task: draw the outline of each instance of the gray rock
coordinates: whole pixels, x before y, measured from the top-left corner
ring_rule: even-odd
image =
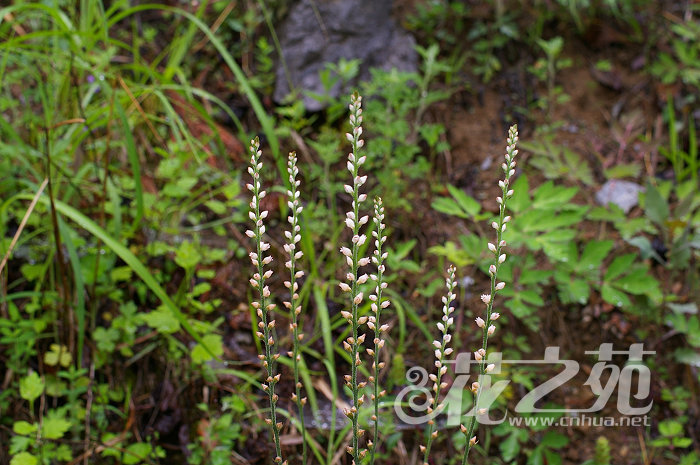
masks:
[[[351,59],[362,59],[357,80],[367,80],[370,76],[369,69],[375,67],[387,70],[395,68],[401,71],[413,71],[417,69],[418,57],[414,47],[416,42],[412,36],[397,26],[391,15],[392,0],[301,0],[292,6],[278,31],[282,51],[293,85],[302,90],[323,94],[324,90],[318,74],[328,63],[337,63],[340,58]],[[274,100],[280,103],[290,91],[282,62],[277,64]],[[308,111],[320,111],[325,105],[305,95],[303,101]],[[337,86],[331,90],[331,96],[338,97],[343,93],[348,93],[357,82],[352,82],[349,89],[341,89]]]
[[[595,195],[596,200],[599,204],[604,205],[612,203],[618,206],[627,214],[632,208],[638,204],[638,193],[644,191],[644,187],[633,182],[613,179],[606,182]]]

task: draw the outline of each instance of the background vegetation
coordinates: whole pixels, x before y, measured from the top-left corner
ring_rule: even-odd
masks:
[[[25,465],[65,463],[269,463],[270,450],[251,302],[246,181],[246,141],[260,135],[268,168],[262,177],[267,186],[285,178],[286,152],[298,151],[304,210],[301,218],[304,279],[299,293],[305,314],[302,381],[308,396],[313,458],[321,463],[344,463],[348,428],[332,404],[344,395],[340,380],[350,367],[340,343],[346,336],[338,284],[345,262],[338,250],[347,240],[342,221],[351,199],[343,191],[347,97],[316,96],[329,106],[321,113],[305,113],[299,94],[274,105],[275,24],[288,12],[285,2],[173,1],[159,5],[125,1],[14,0],[0,12],[0,464]],[[505,424],[485,431],[472,457],[480,463],[700,463],[700,320],[698,315],[700,206],[697,129],[700,89],[700,12],[694,3],[629,0],[486,1],[415,0],[398,2],[396,19],[416,37],[421,66],[417,72],[375,72],[357,88],[363,94],[369,195],[382,194],[386,210],[390,311],[382,313],[391,325],[384,376],[390,398],[403,387],[406,367],[431,365],[433,332],[446,262],[456,264],[459,278],[454,347],[472,347],[480,336],[471,324],[488,280],[488,222],[496,213],[497,178],[505,131],[512,122],[520,124],[521,142],[509,242],[518,257],[502,267],[506,283],[497,347],[510,357],[540,357],[546,345],[560,345],[565,355],[589,367],[596,361],[583,354],[605,341],[624,347],[639,341],[658,354],[646,362],[653,372],[651,424],[641,428],[516,428]],[[415,463],[423,431],[402,427],[388,433],[376,456],[381,463]],[[595,192],[612,179],[632,181],[643,187],[639,205],[628,211],[595,202]],[[287,210],[281,192],[271,191],[265,199],[271,243],[280,245]],[[435,463],[451,463],[465,444],[459,431],[450,431],[433,444]],[[549,372],[514,369],[508,402],[547,377]],[[589,399],[583,377],[551,400],[555,405],[581,408]],[[336,80],[352,81],[359,69],[350,56],[322,72],[329,89]],[[293,463],[301,444],[292,419],[284,417],[281,444]],[[279,388],[281,411],[292,410],[293,376],[285,368]],[[269,286],[284,297],[283,279],[273,278]],[[289,346],[289,333],[280,329],[281,347]]]

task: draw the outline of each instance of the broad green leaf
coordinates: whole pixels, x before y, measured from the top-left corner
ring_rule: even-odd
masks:
[[[37,425],[30,423],[26,421],[18,421],[13,424],[13,431],[17,434],[26,436],[34,433],[37,429]]]
[[[193,244],[189,241],[185,241],[181,243],[176,252],[175,259],[176,264],[187,270],[193,268],[200,263],[202,256]]]
[[[590,241],[585,247],[579,262],[575,267],[579,270],[583,270],[587,271],[596,269],[601,266],[603,261],[610,251],[613,245],[613,241],[609,240],[604,240],[602,241]]]
[[[599,206],[591,209],[588,213],[587,218],[594,221],[625,222],[626,218],[624,213],[617,205],[610,203],[605,207]]]
[[[545,242],[541,244],[543,252],[552,260],[560,262],[568,262],[570,258],[569,253],[569,242]]]
[[[517,457],[517,456],[520,451],[520,444],[518,440],[517,434],[514,432],[509,435],[505,440],[499,441],[499,449],[501,453],[501,457],[505,462],[509,462]]]
[[[518,282],[523,285],[542,283],[550,279],[554,272],[555,271],[550,270],[546,270],[529,269],[525,270],[522,270]]]
[[[35,437],[14,435],[10,438],[9,453],[12,455],[18,454],[26,451],[33,445],[35,441]]]
[[[641,170],[641,165],[637,163],[631,163],[627,164],[621,164],[613,166],[604,170],[604,174],[607,179],[621,179],[626,177],[637,178]]]
[[[613,287],[606,283],[604,283],[601,288],[601,295],[604,300],[609,303],[617,307],[628,307],[631,305],[631,301],[625,293]]]
[[[548,449],[544,449],[544,454],[547,460],[546,461],[546,465],[561,465],[562,461],[561,454],[550,450]]]
[[[449,198],[443,197],[439,197],[432,202],[431,207],[438,212],[467,219],[470,217],[462,209],[455,200]]]
[[[149,326],[155,329],[160,333],[164,333],[168,334],[176,332],[180,329],[180,323],[167,309],[162,306],[155,310],[145,314],[142,314],[141,317]]]
[[[510,186],[514,192],[513,197],[508,200],[507,204],[508,208],[517,213],[523,211],[531,205],[529,190],[529,184],[527,176],[522,175]]]
[[[38,459],[33,455],[27,452],[22,452],[15,455],[10,461],[10,465],[38,465]]]
[[[138,464],[144,461],[152,453],[152,448],[150,444],[146,443],[139,442],[129,445],[124,452],[123,456],[122,465],[133,465]]]
[[[223,347],[222,336],[215,334],[209,334],[202,338],[204,344],[196,344],[191,353],[191,358],[193,362],[197,364],[212,360],[212,354],[219,356],[223,355]]]
[[[132,269],[127,266],[114,267],[110,272],[111,279],[115,282],[119,282],[128,281],[132,278]]]
[[[645,213],[648,218],[658,225],[663,226],[670,214],[668,203],[662,196],[656,187],[650,183],[647,182],[645,200]]]
[[[659,283],[655,278],[648,274],[646,270],[639,268],[624,276],[614,282],[614,286],[619,288],[630,294],[641,295],[653,292],[653,290],[659,287]]]
[[[436,255],[445,257],[449,261],[453,263],[458,267],[466,266],[474,263],[473,258],[463,250],[457,247],[455,243],[451,241],[446,241],[444,245],[437,245],[429,248],[427,251]]]
[[[664,436],[668,437],[675,436],[679,435],[683,433],[683,427],[681,423],[677,421],[673,420],[665,420],[660,422],[658,426],[660,433]]]
[[[43,392],[45,383],[44,382],[37,373],[33,371],[19,381],[20,392],[20,396],[24,399],[32,402],[38,398]]]
[[[71,428],[71,422],[67,420],[53,411],[49,414],[45,416],[42,425],[42,436],[47,439],[59,439]]]
[[[578,191],[578,187],[568,187],[555,186],[552,181],[548,181],[540,186],[535,192],[533,202],[533,208],[537,210],[546,209],[560,209],[574,197]]]
[[[205,202],[204,205],[209,208],[213,212],[218,215],[223,215],[227,212],[227,207],[225,203],[218,200],[213,199]]]
[[[693,443],[692,439],[686,437],[683,437],[679,438],[673,438],[672,441],[674,447],[681,448],[681,449],[689,447]]]
[[[474,217],[480,212],[481,208],[480,203],[470,196],[465,193],[460,189],[448,184],[447,188],[450,193],[454,198],[458,204],[470,217]]]
[[[604,276],[605,281],[609,282],[627,271],[632,263],[634,262],[636,255],[634,254],[625,254],[615,258],[608,268]]]
[[[590,294],[590,288],[587,282],[582,279],[573,279],[571,280],[564,280],[559,282],[559,287],[560,293],[564,293],[566,298],[561,300],[578,303],[583,305],[587,302]]]
[[[522,320],[534,314],[536,310],[523,302],[523,300],[516,295],[515,297],[507,301],[505,305],[512,313],[515,317]]]
[[[541,441],[541,443],[555,449],[558,449],[565,446],[569,443],[569,439],[563,434],[552,431],[545,434]]]
[[[536,291],[532,290],[525,290],[518,293],[520,297],[523,301],[536,306],[540,306],[544,305],[544,301],[540,295]]]

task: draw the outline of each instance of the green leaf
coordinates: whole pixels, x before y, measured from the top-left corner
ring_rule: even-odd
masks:
[[[636,255],[634,254],[625,254],[615,258],[608,268],[604,276],[604,280],[609,282],[622,274],[627,271],[632,263],[635,259]]]
[[[541,443],[555,449],[558,449],[565,446],[569,443],[569,439],[564,435],[556,432],[551,431],[546,433],[542,439]]]
[[[549,465],[561,465],[562,461],[561,454],[553,452],[553,451],[546,449],[545,448],[544,453],[544,454],[547,460],[546,459],[546,464]]]
[[[535,192],[533,202],[533,208],[537,210],[545,209],[560,209],[566,205],[576,194],[578,191],[578,187],[570,187],[568,188],[554,185],[552,181],[548,181],[540,186]]]
[[[502,458],[505,462],[509,462],[517,457],[517,456],[520,451],[520,444],[518,440],[517,434],[514,432],[509,435],[505,440],[501,441],[500,440],[499,449],[501,452]]]
[[[630,163],[628,164],[619,164],[611,167],[604,170],[604,176],[608,179],[619,179],[627,177],[633,178],[637,178],[641,170],[641,165],[637,163]]]
[[[513,211],[517,213],[522,211],[531,205],[529,193],[529,184],[527,176],[521,175],[512,185],[511,187],[515,194],[508,201],[508,207]]]
[[[613,245],[613,241],[609,240],[604,240],[602,241],[592,241],[587,244],[578,263],[576,264],[576,268],[579,270],[587,271],[596,269],[600,267],[603,261],[610,251]]]
[[[481,208],[480,203],[470,196],[465,193],[460,189],[448,184],[447,188],[450,193],[454,198],[459,205],[470,217],[474,217],[480,212]]]
[[[643,295],[653,291],[659,287],[659,282],[653,277],[646,272],[646,270],[639,268],[626,275],[614,282],[614,285],[628,293],[636,295]]]
[[[677,421],[673,420],[665,420],[658,423],[658,427],[661,434],[666,437],[670,437],[679,435],[683,433],[683,427],[681,423]]]
[[[618,307],[628,307],[632,304],[628,297],[625,293],[613,287],[606,283],[604,283],[601,288],[601,295],[603,299],[609,303]]]
[[[645,212],[647,217],[652,221],[658,225],[664,225],[670,214],[668,203],[662,196],[655,186],[647,182],[645,200]]]
[[[152,453],[152,448],[150,444],[141,442],[140,442],[129,445],[124,452],[123,456],[122,465],[134,465],[140,463],[149,457],[148,456]]]
[[[225,203],[218,200],[213,199],[205,202],[204,205],[210,209],[213,212],[218,215],[223,215],[227,212],[227,207]]]
[[[673,438],[672,440],[673,447],[684,448],[688,447],[693,444],[691,439],[686,437],[683,437],[679,438]]]
[[[192,243],[188,241],[183,241],[176,252],[175,261],[178,265],[187,270],[193,268],[200,263],[202,256]]]
[[[132,269],[127,266],[114,267],[110,272],[110,276],[113,282],[122,282],[131,280],[132,276]]]
[[[626,221],[626,217],[623,211],[617,205],[610,203],[605,207],[599,206],[592,209],[588,213],[587,217],[589,220],[600,221],[605,221],[617,223]]]
[[[35,433],[37,429],[37,424],[32,424],[26,421],[18,421],[13,424],[13,431],[17,434],[26,436]]]
[[[222,336],[215,334],[209,334],[202,338],[204,344],[197,344],[193,349],[191,353],[192,362],[197,364],[212,360],[212,354],[219,356],[223,355],[223,345]]]
[[[71,428],[71,422],[67,420],[54,411],[52,411],[47,415],[45,416],[42,425],[42,436],[47,439],[59,439]]]
[[[532,290],[525,290],[520,292],[519,291],[519,296],[523,301],[536,306],[540,306],[544,305],[544,301],[540,295],[536,291]]]
[[[535,313],[535,309],[525,304],[521,298],[517,294],[514,298],[509,300],[506,304],[506,306],[511,312],[515,317],[522,320]]]
[[[444,197],[440,197],[432,201],[431,207],[438,212],[466,219],[469,219],[469,215],[466,214],[460,207],[455,200],[448,198]]]
[[[582,279],[573,279],[571,280],[564,280],[559,282],[559,288],[561,293],[565,293],[566,297],[569,302],[575,302],[583,305],[587,303],[590,293],[590,288],[587,282]]]
[[[180,322],[163,306],[161,306],[157,309],[146,314],[142,314],[141,317],[149,326],[155,329],[159,332],[168,334],[176,332],[180,329]]]
[[[565,262],[569,261],[569,242],[545,242],[541,244],[543,252],[552,260],[560,262]]]
[[[474,263],[473,258],[463,250],[456,246],[454,242],[450,241],[446,241],[444,245],[439,245],[433,246],[428,249],[428,252],[436,255],[445,257],[449,261],[460,267],[466,266]]]
[[[15,455],[10,461],[10,465],[38,465],[38,459],[33,455],[27,452],[22,452]]]
[[[39,376],[37,373],[33,371],[21,379],[19,384],[20,390],[20,396],[24,399],[32,402],[38,398],[43,392],[45,383]]]

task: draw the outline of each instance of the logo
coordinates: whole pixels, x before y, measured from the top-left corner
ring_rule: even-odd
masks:
[[[475,360],[470,352],[460,353],[454,360],[444,362],[453,365],[454,381],[437,409],[430,411],[434,393],[428,372],[423,367],[414,367],[408,370],[406,377],[410,384],[398,394],[394,406],[397,415],[405,424],[420,425],[444,412],[448,413],[446,426],[456,426],[464,423],[464,417],[476,416],[479,423],[489,425],[501,424],[508,415],[508,411],[500,418],[491,418],[489,412],[494,403],[504,392],[512,381],[508,379],[493,380],[494,376],[502,373],[505,365],[548,365],[561,366],[559,373],[535,387],[524,395],[513,409],[516,414],[548,413],[566,413],[570,416],[599,412],[608,404],[613,393],[617,392],[617,411],[624,416],[639,416],[649,412],[653,404],[652,400],[641,406],[632,406],[649,398],[650,388],[650,369],[641,362],[644,355],[655,355],[656,351],[645,351],[642,344],[632,344],[628,350],[613,350],[613,344],[603,343],[594,351],[586,351],[585,354],[597,356],[598,361],[594,364],[585,383],[596,397],[588,407],[575,409],[557,408],[541,408],[537,405],[544,398],[576,377],[580,370],[580,364],[574,360],[560,358],[560,348],[555,346],[547,347],[542,360],[503,360],[501,352],[491,352],[485,362]],[[476,401],[469,411],[463,412],[462,404],[464,391],[470,389],[469,383],[473,365],[476,365],[477,383],[472,385]],[[627,357],[626,363],[621,367],[612,362],[613,355],[623,355]],[[479,366],[493,365],[486,374],[480,374]],[[632,402],[632,396],[639,402]]]

